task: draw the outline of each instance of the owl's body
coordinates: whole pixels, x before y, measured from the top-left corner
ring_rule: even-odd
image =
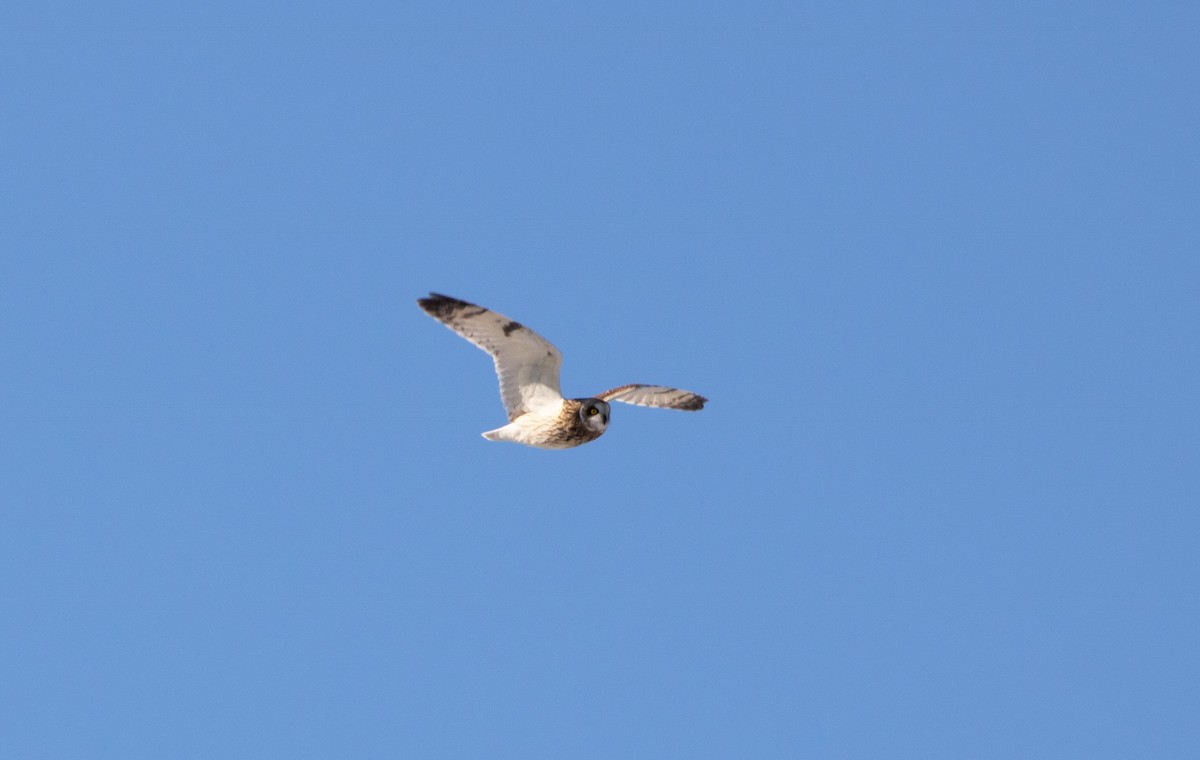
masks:
[[[654,406],[694,411],[702,409],[707,399],[694,393],[664,386],[638,384],[621,386],[589,398],[564,399],[559,388],[559,374],[562,357],[558,349],[532,330],[491,310],[443,295],[431,294],[430,298],[417,300],[423,310],[492,356],[500,383],[501,396],[508,414],[508,424],[482,434],[487,440],[512,442],[545,449],[572,448],[599,438],[607,430],[610,414],[609,400],[644,406]]]
[[[507,425],[482,434],[485,439],[496,441],[508,441],[544,449],[562,449],[571,448],[595,440],[605,432],[609,416],[608,404],[597,399],[564,399],[559,402],[521,415]],[[592,409],[597,410],[589,415]]]

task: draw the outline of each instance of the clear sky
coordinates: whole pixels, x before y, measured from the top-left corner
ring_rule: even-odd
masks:
[[[117,3],[18,2],[0,17],[0,750],[5,758],[1193,758],[1200,742],[1200,10],[1189,2],[819,3]],[[608,434],[583,448],[551,453],[481,439],[505,419],[488,357],[426,317],[413,302],[431,289],[483,304],[534,327],[564,351],[564,392],[581,397],[628,381],[680,385],[712,399],[697,415],[616,405]]]

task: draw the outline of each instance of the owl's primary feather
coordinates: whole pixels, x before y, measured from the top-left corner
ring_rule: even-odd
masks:
[[[690,411],[701,410],[708,399],[692,392],[668,387],[642,384],[631,384],[612,389],[596,395],[596,398],[607,401],[618,401],[640,406],[668,408]]]
[[[513,320],[483,307],[432,292],[429,298],[419,299],[418,304],[429,314],[492,356],[500,384],[500,393],[510,422],[533,409],[551,406],[562,400],[559,380],[562,357],[558,349],[541,336]]]
[[[510,423],[482,434],[490,440],[509,441],[540,448],[570,448],[597,439],[607,430],[610,411],[609,400],[639,405],[695,411],[703,408],[707,399],[694,393],[665,386],[637,384],[617,387],[591,398],[563,399],[560,388],[561,353],[543,337],[517,322],[484,307],[432,292],[429,298],[418,299],[418,303],[423,310],[492,356],[499,379],[501,395]]]

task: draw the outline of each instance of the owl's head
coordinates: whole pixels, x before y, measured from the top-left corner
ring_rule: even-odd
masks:
[[[587,429],[601,434],[606,428],[609,420],[610,407],[607,402],[593,398],[581,399],[581,406],[578,413],[583,425]]]

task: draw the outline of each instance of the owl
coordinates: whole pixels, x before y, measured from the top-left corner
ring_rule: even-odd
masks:
[[[707,399],[693,392],[657,385],[633,384],[620,386],[591,397],[567,399],[562,396],[559,379],[562,356],[558,349],[544,338],[521,324],[484,307],[432,292],[428,298],[418,299],[417,303],[425,312],[492,356],[499,379],[500,393],[509,420],[506,425],[481,434],[490,441],[507,441],[543,449],[568,449],[596,440],[606,431],[610,420],[610,400],[636,405],[695,411],[702,409]]]

